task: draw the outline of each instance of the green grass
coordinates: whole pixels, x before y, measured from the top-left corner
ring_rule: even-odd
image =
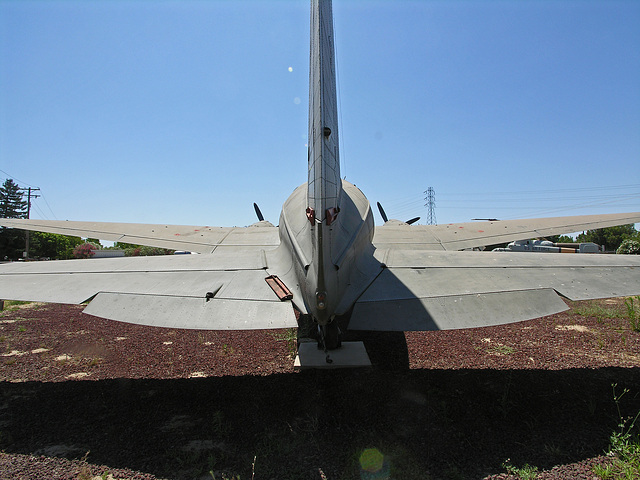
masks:
[[[595,317],[600,323],[605,319],[627,319],[632,330],[640,333],[640,295],[633,297],[629,297],[624,300],[624,308],[618,305],[604,306],[594,302],[587,302],[572,306],[571,312],[576,315],[588,317]]]
[[[517,477],[522,480],[533,480],[537,478],[538,474],[538,469],[537,467],[526,464],[519,468],[514,466],[509,463],[510,461],[508,458],[502,465],[508,474],[513,475]]]
[[[486,350],[490,353],[501,355],[507,355],[512,353],[515,351],[514,348],[504,345],[493,345]]]
[[[12,311],[17,310],[20,306],[34,303],[35,302],[25,301],[19,301],[8,300],[4,301],[4,311]]]
[[[572,313],[576,315],[588,317],[594,317],[599,320],[606,319],[624,318],[624,312],[617,306],[608,307],[594,303],[589,302],[589,303],[579,305],[572,308]]]

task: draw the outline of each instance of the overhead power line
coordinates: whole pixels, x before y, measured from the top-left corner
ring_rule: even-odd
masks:
[[[0,170],[0,172],[1,172],[7,176],[7,177],[12,179],[17,182],[17,183],[22,184],[29,186],[34,187],[34,186],[28,183],[18,179],[3,170]]]

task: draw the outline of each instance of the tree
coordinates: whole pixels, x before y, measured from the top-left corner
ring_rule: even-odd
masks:
[[[101,244],[99,239],[95,238],[87,238],[86,241],[86,243],[90,243],[96,246],[96,249],[102,249],[102,244]]]
[[[574,243],[576,239],[573,239],[573,237],[566,235],[550,235],[543,238],[554,243]]]
[[[20,191],[20,187],[11,179],[6,179],[2,186],[0,189],[0,217],[5,218],[27,218],[27,201],[23,200],[23,195]]]
[[[23,195],[20,191],[19,186],[11,179],[7,179],[0,188],[0,217],[5,218],[26,218],[27,214],[27,202],[23,199]],[[25,235],[24,231],[4,227],[0,227],[0,260],[5,259],[16,260],[21,257],[25,247]]]
[[[42,232],[31,232],[30,243],[30,256],[34,258],[67,259],[73,258],[73,252],[75,247],[84,243],[81,238]]]
[[[126,256],[146,256],[167,255],[171,255],[176,251],[174,250],[161,248],[159,247],[153,247],[126,243],[122,242],[114,242],[114,248],[124,250]]]
[[[133,249],[137,248],[142,247],[142,245],[126,243],[122,242],[115,242],[113,246],[113,248],[122,250]]]
[[[589,230],[585,233],[582,233],[577,236],[577,241],[582,243],[585,242],[592,242],[604,246],[606,251],[616,251],[624,240],[635,237],[637,233],[633,224],[629,224],[625,225],[616,226],[593,230]]]

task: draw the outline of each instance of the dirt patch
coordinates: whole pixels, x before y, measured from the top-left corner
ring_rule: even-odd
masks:
[[[640,408],[640,334],[631,331],[625,318],[600,319],[569,312],[517,324],[471,330],[397,334],[351,333],[364,340],[375,367],[359,370],[295,373],[285,332],[220,332],[171,330],[118,323],[82,314],[79,306],[43,305],[18,322],[0,324],[0,451],[0,478],[76,479],[81,468],[89,477],[109,473],[115,478],[166,479],[212,478],[209,474],[264,478],[362,479],[371,465],[359,463],[364,452],[374,448],[379,465],[389,469],[392,478],[424,479],[457,478],[508,478],[502,465],[507,459],[516,467],[529,463],[543,471],[538,478],[591,478],[593,465],[605,463],[609,436],[618,423],[611,384],[632,390],[621,405],[623,416],[634,415]],[[3,313],[3,321],[25,315],[16,311]],[[75,448],[64,453],[45,449],[61,445]]]
[[[589,330],[586,326],[580,325],[557,325],[556,324],[555,329],[559,331],[567,331],[588,332]]]

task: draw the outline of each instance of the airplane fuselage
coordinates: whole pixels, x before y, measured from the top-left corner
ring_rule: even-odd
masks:
[[[336,315],[344,315],[379,272],[380,265],[373,257],[374,218],[368,200],[358,188],[343,180],[338,201],[339,211],[333,217],[309,215],[307,208],[307,184],[303,184],[295,190],[283,205],[279,226],[281,259],[288,257],[292,259],[289,271],[285,274],[285,281],[301,299],[294,296],[294,302],[303,314],[308,314],[321,326],[329,324]]]

